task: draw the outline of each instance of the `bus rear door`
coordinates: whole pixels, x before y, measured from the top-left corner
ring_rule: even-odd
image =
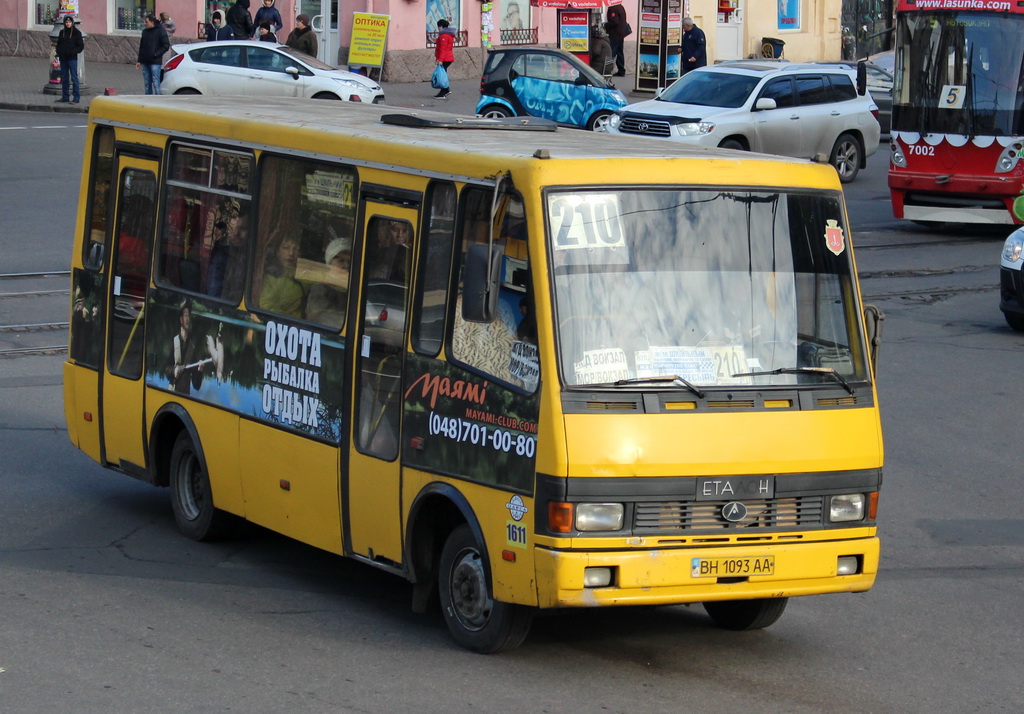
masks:
[[[343,507],[347,515],[345,539],[351,552],[358,555],[400,563],[402,559],[400,454],[404,356],[408,332],[407,301],[411,279],[413,243],[418,210],[407,206],[419,203],[419,193],[393,190],[378,201],[369,199],[364,185],[361,210],[365,237],[357,331],[354,344],[356,348],[353,398],[352,439]]]
[[[119,151],[115,158],[117,170],[116,210],[111,253],[107,328],[100,408],[105,462],[137,475],[143,473],[146,466],[144,424],[144,386],[143,373],[146,302],[151,251],[156,220],[159,153],[145,157]]]

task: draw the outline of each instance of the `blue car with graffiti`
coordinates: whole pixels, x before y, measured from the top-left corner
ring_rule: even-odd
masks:
[[[558,49],[531,47],[494,49],[489,53],[481,81],[481,97],[476,108],[477,115],[493,118],[520,116],[534,116],[551,120],[563,125],[604,132],[609,116],[627,103],[625,96],[607,79],[573,55]]]

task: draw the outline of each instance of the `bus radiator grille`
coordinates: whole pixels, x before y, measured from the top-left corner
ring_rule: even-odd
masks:
[[[721,512],[727,501],[706,502],[686,501],[673,501],[635,504],[634,533],[663,533],[671,531],[741,530],[755,528],[770,528],[823,527],[823,496],[815,495],[755,501],[741,501],[747,509],[746,517],[737,522],[729,522],[722,517]]]

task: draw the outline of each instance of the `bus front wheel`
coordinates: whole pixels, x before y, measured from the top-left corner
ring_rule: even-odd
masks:
[[[768,598],[762,599],[727,601],[709,601],[703,603],[704,608],[716,625],[724,629],[736,631],[763,629],[775,623],[782,615],[788,602],[788,598]]]
[[[525,607],[493,600],[489,591],[481,547],[468,525],[464,524],[454,530],[448,538],[441,552],[438,576],[441,605],[444,617],[451,634],[458,644],[478,653],[489,654],[515,648],[523,642],[528,634],[533,613]]]
[[[188,538],[199,541],[213,540],[224,535],[228,526],[228,514],[214,507],[209,479],[192,439],[186,431],[182,431],[177,438],[173,447],[170,460],[170,481],[172,508],[179,531]]]

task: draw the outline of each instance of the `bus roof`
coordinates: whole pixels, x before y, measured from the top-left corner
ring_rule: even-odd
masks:
[[[168,134],[270,147],[279,147],[379,164],[391,164],[409,169],[491,177],[499,170],[531,169],[544,172],[566,162],[610,161],[599,173],[582,167],[574,183],[704,183],[777,186],[781,185],[841,189],[837,174],[827,163],[817,164],[800,159],[677,144],[671,142],[559,128],[552,131],[477,128],[491,121],[425,110],[379,105],[286,98],[133,95],[95,98],[90,107],[91,121]],[[382,117],[397,114],[411,116],[435,125],[421,127],[382,122]],[[459,168],[438,164],[438,152],[459,154]],[[653,174],[650,162],[678,163],[666,178],[664,164]],[[610,160],[637,159],[635,172],[622,162],[611,164]],[[701,162],[699,170],[687,171],[686,163]]]

